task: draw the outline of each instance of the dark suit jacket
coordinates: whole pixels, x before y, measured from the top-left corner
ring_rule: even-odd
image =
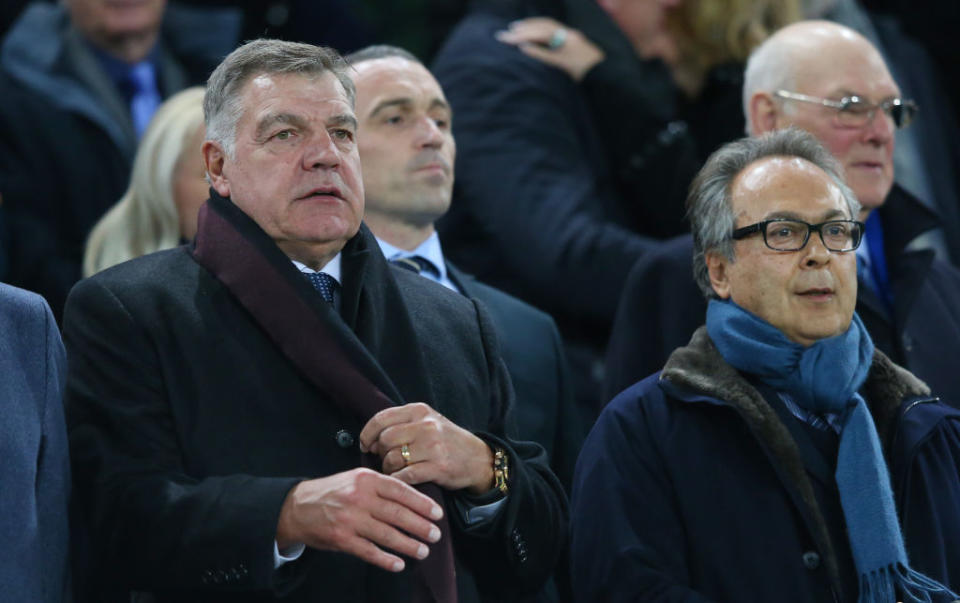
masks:
[[[343,285],[339,317],[256,224],[225,199],[212,199],[204,211],[226,217],[254,247],[226,248],[246,292],[277,306],[267,318],[281,323],[294,307],[306,322],[320,320],[338,345],[320,345],[316,329],[279,339],[253,318],[234,292],[197,261],[197,251],[183,247],[147,256],[110,269],[78,284],[69,297],[65,318],[65,339],[72,362],[68,383],[68,413],[77,486],[95,530],[97,557],[109,572],[104,578],[126,589],[155,591],[163,601],[262,601],[280,595],[290,601],[404,600],[409,594],[410,571],[391,575],[345,554],[308,550],[302,558],[274,571],[272,552],[279,510],[290,488],[301,479],[333,474],[360,466],[362,459],[355,438],[366,421],[333,398],[330,385],[304,370],[289,350],[307,348],[310,361],[328,364],[349,359],[351,366],[395,402],[426,401],[456,423],[506,448],[511,459],[511,491],[495,521],[468,529],[447,492],[447,514],[452,525],[460,602],[481,600],[480,589],[518,593],[536,589],[553,567],[563,536],[566,514],[564,497],[539,445],[509,441],[504,433],[512,395],[488,316],[473,302],[455,293],[442,291],[413,274],[392,274],[365,226],[342,251]],[[262,288],[265,275],[293,289],[293,299]],[[196,250],[219,243],[206,238],[203,212]],[[251,259],[269,265],[258,273],[243,272]]]
[[[960,404],[960,380],[956,377],[960,366],[956,359],[956,343],[960,338],[960,270],[935,258],[930,250],[906,251],[906,245],[931,224],[932,214],[896,185],[879,211],[884,230],[884,244],[894,301],[893,316],[889,315],[870,288],[859,282],[856,309],[877,347],[896,363],[908,369],[928,384],[934,394],[953,406]],[[607,401],[630,385],[661,369],[672,351],[687,344],[693,332],[705,321],[706,303],[692,276],[692,237],[684,236],[671,240],[656,252],[638,262],[631,273],[621,302],[607,354],[607,373],[604,394]]]
[[[68,531],[67,510],[70,488],[70,473],[62,397],[66,371],[64,350],[56,324],[48,306],[39,295],[0,283],[0,412],[3,418],[0,424],[0,543],[0,598],[11,601],[61,602],[70,600],[68,557]]]
[[[568,342],[572,340],[601,351],[603,347],[629,267],[654,243],[638,234],[644,222],[629,218],[629,209],[663,207],[621,200],[587,101],[567,74],[525,56],[519,50],[496,40],[493,33],[507,26],[510,20],[481,13],[468,16],[453,32],[431,67],[459,118],[453,123],[459,154],[453,204],[438,226],[450,258],[483,281],[552,314]]]
[[[497,329],[502,352],[516,395],[516,414],[519,439],[535,441],[544,447],[551,461],[551,467],[566,489],[570,487],[577,455],[588,428],[585,417],[581,417],[575,405],[559,333],[553,320],[549,315],[516,298],[483,283],[447,262],[448,277],[464,294],[481,302],[489,312]]]

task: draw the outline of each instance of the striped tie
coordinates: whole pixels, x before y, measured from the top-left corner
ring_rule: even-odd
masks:
[[[421,256],[409,256],[390,260],[391,263],[397,266],[414,272],[418,274],[428,273],[435,278],[439,278],[440,274],[435,265],[427,259]]]

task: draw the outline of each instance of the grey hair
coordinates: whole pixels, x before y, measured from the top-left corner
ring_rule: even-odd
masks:
[[[212,73],[208,80],[203,104],[207,138],[219,143],[229,157],[234,158],[236,129],[243,112],[241,97],[244,86],[250,80],[259,75],[294,74],[310,77],[318,77],[329,72],[335,76],[343,87],[351,105],[355,105],[355,87],[347,72],[347,64],[337,52],[330,48],[301,43],[269,39],[259,39],[244,44],[229,54]]]
[[[751,138],[745,138],[726,144],[711,155],[692,183],[686,204],[694,238],[693,277],[707,299],[718,297],[711,285],[705,257],[707,253],[719,253],[731,261],[735,261],[733,242],[731,237],[735,224],[731,195],[731,185],[735,178],[752,163],[768,157],[795,157],[808,161],[823,170],[837,187],[846,203],[852,219],[857,219],[861,207],[854,194],[843,179],[841,165],[825,147],[812,135],[797,128],[791,127]]]
[[[371,45],[346,55],[344,58],[347,63],[352,66],[368,61],[389,58],[401,58],[417,64],[423,64],[420,60],[410,52],[400,47],[389,45],[381,44],[379,45]]]
[[[750,101],[757,92],[765,92],[771,94],[778,90],[795,91],[796,80],[794,54],[796,49],[787,36],[774,34],[753,50],[748,59],[744,74],[744,82],[742,92],[742,102],[746,135],[753,134],[753,125],[751,120]],[[785,105],[785,110],[790,110],[791,105]]]

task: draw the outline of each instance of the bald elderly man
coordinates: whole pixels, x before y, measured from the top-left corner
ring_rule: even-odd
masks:
[[[960,340],[960,270],[935,258],[931,250],[912,250],[911,241],[937,225],[937,217],[895,183],[893,157],[895,129],[908,126],[912,117],[923,118],[909,99],[903,99],[880,54],[866,39],[849,28],[825,21],[807,21],[784,27],[753,52],[747,67],[743,96],[748,132],[754,136],[793,125],[813,133],[841,163],[847,180],[863,207],[859,218],[866,223],[865,241],[857,251],[859,282],[856,308],[878,349],[925,381],[937,396],[952,404],[960,404],[960,382],[953,342]],[[623,295],[609,349],[605,399],[660,368],[672,350],[685,344],[698,326],[705,306],[690,276],[691,237],[677,238],[635,266]]]

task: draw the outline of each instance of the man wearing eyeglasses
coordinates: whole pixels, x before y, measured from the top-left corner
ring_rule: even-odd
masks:
[[[866,223],[864,243],[857,249],[859,288],[856,308],[878,349],[925,381],[937,396],[954,405],[960,405],[960,364],[956,360],[955,347],[960,338],[960,270],[934,257],[933,251],[913,249],[913,241],[938,225],[936,216],[894,182],[894,131],[925,117],[911,100],[903,99],[880,54],[864,37],[845,27],[824,21],[808,21],[783,28],[754,51],[747,68],[743,96],[748,132],[754,136],[793,125],[814,134],[842,164],[845,177],[863,207],[858,218]],[[625,288],[607,356],[607,399],[632,383],[659,369],[672,350],[685,344],[700,322],[704,305],[689,276],[690,237],[674,241],[636,265]]]
[[[711,157],[692,184],[687,206],[694,234],[694,276],[708,303],[705,322],[686,346],[673,352],[662,371],[626,389],[606,407],[587,439],[578,460],[571,503],[573,587],[579,601],[681,600],[686,601],[888,603],[895,601],[955,601],[960,584],[960,488],[960,412],[934,398],[926,385],[875,348],[866,327],[854,311],[857,299],[856,250],[863,244],[859,202],[843,181],[841,165],[806,131],[790,128],[725,145]]]

